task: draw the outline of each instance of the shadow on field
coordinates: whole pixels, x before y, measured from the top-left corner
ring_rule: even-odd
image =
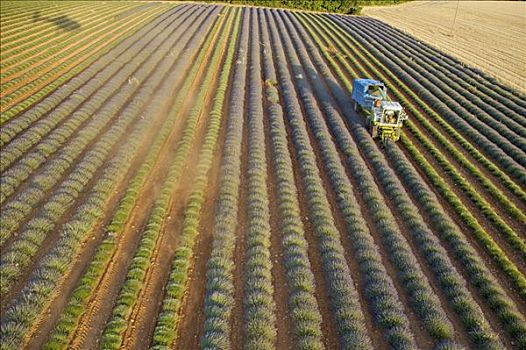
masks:
[[[46,21],[53,24],[59,28],[64,30],[73,31],[78,29],[82,26],[78,22],[72,19],[65,15],[60,15],[56,17],[49,17],[41,16],[39,11],[33,13],[33,23],[39,22]]]
[[[313,95],[318,103],[321,110],[323,111],[322,105],[324,104],[329,105],[340,115],[348,128],[351,128],[356,125],[366,126],[366,119],[354,110],[354,104],[351,95],[352,93],[339,83],[333,80],[324,79],[322,75],[318,71],[305,66],[299,66],[291,65],[296,70],[303,69],[305,73],[311,81],[311,84],[306,86],[307,91]],[[312,85],[317,79],[321,79],[322,89],[327,93],[321,94],[317,94]],[[337,103],[337,98],[345,104],[342,106]],[[307,77],[301,77],[304,79]]]

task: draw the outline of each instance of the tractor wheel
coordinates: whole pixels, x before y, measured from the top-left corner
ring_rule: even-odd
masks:
[[[370,130],[372,137],[373,138],[377,138],[378,136],[378,127],[373,125],[370,126]]]

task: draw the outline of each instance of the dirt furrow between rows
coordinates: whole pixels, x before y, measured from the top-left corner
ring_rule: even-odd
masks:
[[[480,255],[484,257],[493,272],[498,271],[498,268],[488,254],[486,250],[479,242],[475,240],[465,222],[447,202],[443,198],[420,168],[419,164],[413,164],[420,174],[422,179],[433,189],[442,206],[459,227],[461,228],[465,236],[476,249]],[[516,257],[516,253],[511,251],[508,244],[503,242],[501,235],[493,235],[493,238],[498,242],[500,247],[508,253],[514,253],[510,257],[515,257],[514,261],[521,261],[521,259]],[[480,212],[471,203],[469,199],[464,198],[464,202],[468,201],[468,207],[472,207],[470,211],[477,218],[478,222],[483,223],[487,226],[487,222]],[[485,174],[489,173],[483,168],[461,147],[457,145],[457,149],[462,152],[465,156]],[[508,286],[508,290],[514,290],[507,278],[500,273],[494,274],[504,286]],[[454,190],[457,194],[465,197],[448,177],[443,176],[444,180],[448,181],[450,188]],[[406,94],[399,90],[405,98],[412,102],[416,109],[424,115],[428,115]],[[435,146],[441,150],[451,161],[451,156],[435,142]],[[426,118],[440,131],[440,127],[433,119],[434,118]],[[519,298],[513,292],[509,293],[516,302]],[[440,168],[436,162],[432,158],[431,162],[436,168]],[[402,147],[409,160],[413,158]],[[492,183],[497,184],[501,181],[497,179],[492,179]],[[367,72],[372,76],[374,76],[366,67]],[[405,135],[411,135],[406,130]],[[419,146],[420,151],[426,152]],[[414,124],[420,126],[416,120]],[[478,183],[470,181],[472,185]],[[447,138],[453,143],[454,142],[451,138]],[[485,191],[480,190],[479,193],[484,193]],[[523,305],[523,302],[516,305]],[[449,255],[454,261],[453,256]],[[352,80],[356,77],[350,77]],[[457,167],[458,170],[463,167]]]
[[[455,313],[451,313],[451,307],[447,301],[442,289],[438,285],[429,267],[420,254],[415,254],[416,259],[421,267],[424,274],[429,281],[434,293],[438,296],[443,307],[447,305],[450,317],[453,316],[453,322],[457,330],[463,329],[461,328],[458,318]],[[415,244],[409,235],[409,229],[397,214],[397,211],[393,204],[393,199],[388,196],[384,188],[380,183],[377,178],[373,176],[375,182],[383,197],[387,199],[388,208],[393,212],[396,222],[401,229],[400,231],[408,243],[411,251],[416,252],[420,249],[415,248]],[[363,125],[365,120],[360,116],[353,116],[352,121],[347,118],[342,118],[342,122],[346,124],[347,129],[352,130],[357,123]],[[376,174],[367,157],[361,151],[361,156],[364,160],[364,164],[368,167],[370,174]],[[346,162],[347,173],[355,188],[358,188],[357,184],[352,171],[349,167],[349,163]],[[334,104],[335,98],[332,90],[327,90],[332,98],[331,104],[335,106],[340,111],[340,115],[343,115],[342,106]],[[469,344],[465,333],[461,332],[457,337],[459,341],[465,344]],[[343,86],[340,84],[334,87],[341,90],[340,93],[347,95],[350,104],[351,99],[350,94],[344,90]],[[364,202],[358,198],[361,207],[364,208]],[[371,220],[366,213],[364,217],[368,219],[369,227]],[[329,65],[328,60],[324,58],[325,64]],[[402,293],[397,293],[402,297]],[[325,83],[325,79],[321,80]],[[341,155],[342,150],[339,150]]]
[[[305,230],[305,237],[308,243],[308,254],[315,280],[316,289],[315,293],[317,297],[318,304],[322,318],[321,328],[322,328],[324,344],[327,349],[334,349],[338,348],[339,344],[338,332],[336,322],[333,316],[333,310],[331,309],[329,292],[325,280],[319,243],[315,235],[315,230],[309,218],[310,214],[307,204],[308,202],[301,172],[300,171],[300,162],[292,140],[292,130],[285,111],[284,116],[284,121],[287,131],[287,135],[289,152],[293,165],[294,175],[300,207],[301,216]],[[280,104],[284,105],[284,97],[280,93]],[[291,71],[290,63],[289,65],[289,71]]]
[[[265,148],[267,163],[267,185],[270,208],[271,241],[270,250],[272,262],[272,273],[274,288],[274,300],[276,307],[276,314],[277,340],[276,347],[279,349],[292,349],[297,340],[294,334],[294,326],[291,317],[288,305],[290,290],[285,269],[285,260],[282,243],[283,237],[280,227],[279,216],[277,180],[273,170],[272,159],[273,159],[272,148],[272,139],[270,133],[270,118],[269,113],[270,101],[264,97],[263,100],[263,107],[264,113],[263,122],[265,133]],[[266,50],[265,46],[257,44],[260,48],[260,53],[263,57],[263,51]],[[263,74],[260,81],[264,81]],[[260,32],[264,29],[260,27]]]
[[[124,335],[124,343],[122,344],[124,349],[134,349],[147,348],[155,325],[155,320],[163,299],[163,289],[169,275],[179,233],[182,229],[184,220],[184,212],[187,201],[193,189],[192,185],[196,168],[200,145],[202,144],[206,129],[208,115],[212,106],[214,93],[217,87],[217,79],[214,85],[209,87],[205,99],[205,105],[201,110],[197,130],[196,142],[187,158],[187,165],[184,171],[185,175],[180,180],[177,192],[173,194],[168,216],[160,235],[157,241],[150,267],[147,271],[145,286],[140,293],[135,307],[130,317],[127,330]],[[204,292],[204,272],[201,276],[203,291],[190,294],[200,298]],[[220,56],[224,57],[227,41],[223,41]],[[194,88],[188,94],[197,95]],[[205,268],[207,257],[204,256],[203,263]],[[213,201],[215,195],[207,202]],[[207,231],[208,232],[211,225],[207,225]],[[200,253],[199,246],[195,250]],[[197,314],[194,310],[191,314]]]
[[[486,303],[480,297],[471,284],[468,284],[469,289],[472,294],[477,302],[482,308],[487,318],[495,329],[500,329],[498,323],[493,316],[493,312],[488,308]],[[456,259],[448,249],[446,249],[451,260],[454,264],[457,269],[463,272],[463,276],[466,277],[463,267],[456,263]],[[437,195],[440,201],[440,203],[446,211],[448,207],[447,205],[442,198],[442,197]],[[343,118],[344,122],[346,123],[348,128],[350,129],[353,127],[349,124],[352,122]],[[426,178],[425,174],[421,174],[423,180],[427,179]],[[473,238],[469,240],[473,245]],[[494,272],[496,268],[492,267],[492,272]],[[415,165],[415,168],[419,170],[419,167]],[[468,239],[471,238],[467,234]],[[407,157],[411,160],[410,156]],[[406,192],[411,193],[409,190]],[[415,204],[414,198],[412,199]],[[509,283],[505,284],[509,286]]]
[[[212,250],[213,238],[213,230],[216,199],[219,192],[219,181],[221,165],[222,151],[220,147],[216,147],[213,164],[209,174],[208,186],[199,228],[199,232],[194,247],[194,251],[188,274],[189,276],[185,295],[180,312],[182,316],[178,329],[178,334],[173,348],[182,350],[189,349],[197,349],[202,335],[205,316],[204,313],[204,302],[206,283],[206,272],[207,264]],[[220,134],[218,138],[218,144],[222,144],[225,139],[226,131],[226,123],[222,123]],[[222,114],[227,117],[228,104],[224,103]],[[182,225],[184,206],[180,208],[181,215],[180,222]],[[182,187],[190,189],[191,184],[183,184]],[[229,100],[230,88],[226,95],[226,100]]]
[[[435,194],[441,206],[447,214],[459,228],[466,239],[485,262],[488,268],[506,292],[508,296],[512,299],[520,311],[526,314],[526,308],[525,301],[515,292],[515,288],[510,280],[501,271],[492,258],[488,256],[486,249],[480,243],[472,234],[470,228],[466,226],[465,220],[451,208],[449,204],[433,186],[429,181],[426,174],[420,169],[419,165],[415,163],[408,151],[401,147],[400,148],[412,164],[419,174],[422,180],[428,184]],[[487,307],[486,303],[470,283],[466,284],[475,299],[486,314],[488,319],[493,327],[498,326],[497,321],[493,315],[493,312]],[[463,266],[457,264],[456,259],[452,252],[443,244],[452,262],[465,279],[469,281],[469,277],[465,274]],[[412,193],[408,189],[407,193]],[[495,234],[491,237],[495,238]],[[413,200],[414,204],[417,201]]]
[[[79,322],[74,338],[73,348],[82,347],[82,338],[86,340],[95,338],[88,335],[96,333],[97,337],[101,334],[107,319],[110,315],[114,301],[126,276],[126,272],[137,246],[154,202],[160,190],[160,185],[167,174],[170,164],[170,159],[176,146],[185,121],[184,117],[188,112],[195,99],[188,98],[179,113],[179,117],[168,139],[161,150],[160,155],[142,189],[141,201],[135,205],[124,231],[119,240],[113,257],[93,295],[88,310]],[[197,75],[193,77],[192,92],[196,89],[203,77],[206,65],[202,65]],[[213,46],[208,47],[208,56]]]
[[[332,214],[339,232],[342,245],[346,253],[346,259],[360,297],[360,303],[363,307],[368,330],[375,347],[387,349],[388,343],[383,341],[383,331],[374,320],[370,305],[366,296],[363,274],[353,252],[352,244],[347,233],[348,225],[338,204],[337,194],[333,188],[326,164],[319,144],[309,122],[306,122],[309,141],[312,146],[322,182],[330,204]],[[430,347],[432,343],[430,338],[422,328],[420,323],[409,303],[408,298],[400,281],[397,277],[398,273],[381,241],[379,230],[362,197],[358,196],[354,198],[360,205],[361,214],[364,218],[382,258],[382,264],[385,268],[393,283],[408,319],[416,340],[420,346]],[[352,177],[352,172],[345,161],[345,157],[340,149],[336,148],[349,178],[356,189],[356,180]],[[310,77],[321,76],[317,72],[304,70],[302,76]],[[321,79],[325,91],[332,97],[331,92],[325,81]],[[319,99],[311,86],[306,86],[314,98]],[[318,104],[314,107],[323,115]],[[331,103],[338,111],[333,97]],[[307,112],[303,109],[303,115],[307,116]],[[372,173],[370,166],[368,170]]]
[[[245,77],[244,91],[243,120],[243,132],[241,148],[241,176],[239,188],[238,213],[237,219],[236,236],[233,260],[235,264],[233,271],[234,291],[234,305],[232,309],[232,319],[231,342],[233,350],[241,350],[244,337],[244,307],[243,303],[245,282],[244,281],[244,272],[246,240],[246,233],[248,229],[247,221],[248,221],[247,209],[248,203],[247,196],[248,198],[247,177],[243,174],[247,174],[248,168],[248,116],[249,76],[248,71]],[[247,61],[243,62],[247,67],[248,56]]]
[[[490,264],[492,271],[497,271],[498,269],[492,259],[488,258],[487,255],[486,250],[482,248],[478,242],[475,242],[475,240],[469,232],[464,222],[449,205],[449,204],[444,201],[442,196],[435,190],[433,185],[431,184],[431,188],[433,188],[437,196],[440,200],[441,205],[443,206],[455,221],[462,229],[465,235],[468,239],[472,245],[474,245],[481,256],[484,256],[486,261]],[[507,286],[513,289],[510,284],[506,277],[499,273],[494,275],[500,280],[503,285]],[[421,172],[418,165],[415,165],[415,168],[418,169],[421,174],[423,180],[429,184],[429,180],[428,180],[426,175]],[[370,74],[371,77],[375,77],[366,67],[366,71]],[[402,94],[410,101],[413,101],[406,94]],[[351,80],[356,78],[348,75]],[[363,63],[365,62],[360,61],[363,66],[367,66]],[[360,59],[357,55],[356,58],[358,60]],[[497,179],[494,183],[498,183]],[[412,158],[408,155],[409,159]],[[473,164],[477,164],[475,161]],[[422,113],[424,112],[419,109]],[[514,298],[517,299],[516,295]],[[458,148],[461,150],[463,148]],[[467,154],[464,155],[468,156]]]
[[[505,253],[510,260],[522,271],[526,271],[526,260],[521,255],[499,231],[499,228],[494,225],[481,211],[461,188],[459,188],[455,181],[443,172],[442,179],[448,183],[449,187],[457,196],[486,232],[490,233],[492,238]],[[430,155],[427,149],[421,145],[410,132],[403,133],[420,151],[431,165],[436,169],[440,169],[440,165],[434,157]],[[509,219],[508,215],[501,213],[498,203],[489,203],[494,211],[501,214],[498,216],[502,219]],[[524,228],[513,221],[510,227],[520,233]],[[449,204],[445,203],[447,207],[451,208],[451,213],[458,217],[456,211]],[[470,181],[470,184],[476,187],[477,193],[481,194],[482,189],[478,188],[475,183]],[[465,223],[459,218],[459,225],[465,225]],[[427,179],[427,175],[423,175],[423,179]],[[465,177],[468,181],[470,177]],[[428,182],[430,185],[432,188],[432,184]],[[443,154],[446,155],[445,151]]]
[[[128,184],[134,175],[135,170],[139,167],[149,148],[147,144],[136,158],[135,157],[132,165],[125,178],[113,192],[113,196],[111,197],[107,206],[107,210],[104,211],[105,215],[92,230],[91,238],[83,243],[84,248],[75,261],[72,269],[58,287],[55,295],[50,300],[45,308],[45,323],[42,316],[34,326],[27,347],[31,349],[35,349],[40,348],[53,328],[57,321],[63,308],[68,301],[68,297],[73,290],[85,267],[89,262],[104,233],[103,230],[110,221],[111,217],[115,210],[122,193],[124,193]],[[153,185],[146,189],[144,193],[144,198],[150,199],[156,196],[152,193],[156,190],[156,181],[147,182]],[[147,132],[151,135],[146,140],[153,140],[156,133],[156,122],[152,122],[151,127]],[[136,216],[137,210],[132,215],[129,225],[132,229],[136,228],[137,222]],[[180,125],[175,125],[172,133],[172,137],[177,136]],[[110,264],[110,268],[115,261],[113,259]],[[138,212],[143,213],[140,209]]]

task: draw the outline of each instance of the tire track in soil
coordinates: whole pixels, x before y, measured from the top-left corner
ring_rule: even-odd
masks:
[[[167,174],[169,165],[169,158],[179,138],[185,119],[179,117],[168,140],[164,145],[159,157],[149,176],[145,181],[141,191],[145,194],[140,196],[141,202],[136,204],[117,245],[114,255],[93,295],[88,309],[79,322],[76,333],[73,337],[74,341],[72,348],[80,348],[84,340],[89,340],[92,345],[87,347],[95,347],[95,338],[99,337],[111,312],[113,305],[121,286],[125,279],[127,269],[140,240],[141,235],[154,201],[160,189],[159,185]],[[203,63],[193,81],[191,91],[195,91],[204,74],[205,65]],[[195,100],[191,98],[186,100],[179,113],[182,116],[186,114]],[[97,337],[88,337],[88,332],[97,333]],[[211,44],[206,55],[209,56],[213,46]]]
[[[246,209],[248,204],[247,197],[247,182],[245,176],[242,176],[240,181],[238,207],[238,225],[236,229],[236,244],[234,250],[234,304],[232,310],[232,322],[231,343],[233,349],[242,349],[244,334],[244,308],[243,304],[244,292],[244,273],[246,238],[246,232],[248,228],[247,223],[247,216]],[[248,145],[247,138],[248,134],[247,121],[247,105],[245,102],[244,113],[245,119],[243,127],[242,149],[241,162],[241,170],[240,174],[246,174],[248,170]],[[247,101],[246,97],[243,101]]]
[[[169,277],[171,266],[175,253],[178,234],[182,231],[184,220],[184,214],[187,201],[193,190],[193,175],[197,172],[196,168],[200,151],[199,145],[203,142],[206,131],[207,117],[212,108],[213,100],[212,96],[217,88],[219,74],[212,87],[207,87],[208,91],[205,97],[205,105],[201,110],[195,140],[196,145],[187,157],[188,164],[182,177],[179,181],[178,189],[171,198],[176,200],[171,202],[169,213],[163,229],[157,241],[150,267],[147,271],[145,279],[145,285],[140,294],[130,317],[122,346],[123,349],[139,349],[148,347],[154,330],[156,317],[161,306],[164,294],[164,287]],[[213,210],[206,216],[208,220],[205,227],[208,233],[207,255],[200,259],[194,257],[203,272],[199,274],[198,285],[203,288],[200,292],[190,293],[192,300],[200,298],[204,301],[204,296],[206,269],[206,263],[212,247],[211,233],[210,229],[213,225]],[[207,190],[207,204],[213,205],[217,191],[217,182],[215,178],[212,192]],[[220,153],[214,159],[214,171],[219,172]],[[228,40],[224,40],[220,55],[224,58]],[[190,315],[197,315],[196,308],[192,306]],[[193,250],[201,256],[201,251],[197,245]],[[190,95],[197,95],[196,90],[191,90]],[[224,136],[224,124],[221,128],[221,132]],[[219,65],[214,70],[219,71]],[[214,193],[209,199],[209,193]],[[216,42],[212,47],[219,44]],[[191,327],[196,328],[194,323]]]
[[[471,231],[465,226],[464,222],[449,205],[436,190],[433,185],[428,182],[427,177],[420,169],[419,166],[413,163],[413,165],[420,175],[422,180],[428,184],[439,200],[440,204],[461,230],[466,238],[484,260],[494,276],[506,290],[507,294],[512,298],[521,311],[526,309],[524,305],[514,293],[514,288],[508,279],[500,273],[495,273],[501,269],[494,263],[493,259],[488,257],[485,249],[470,234],[465,233]],[[427,114],[420,109],[411,98],[406,95],[403,91],[400,91],[405,98],[421,113],[426,116]],[[470,279],[466,277],[463,267],[456,266],[458,270],[467,281]],[[445,246],[447,254],[453,262],[456,259],[449,249]],[[371,74],[370,70],[366,68],[364,62],[357,56],[354,57],[362,64],[367,73]],[[461,147],[457,147],[463,154],[471,160],[471,156]],[[432,118],[427,118],[438,130],[442,130],[440,128]],[[472,164],[476,165],[484,174],[488,173],[482,169],[476,161],[472,161]],[[348,78],[353,79],[341,65],[339,66]],[[405,149],[401,147],[408,159],[412,159]],[[453,143],[453,139],[445,134],[449,141]],[[492,180],[493,184],[498,184],[499,180]],[[357,50],[356,46],[352,46],[350,42],[346,46],[353,47]],[[333,73],[334,74],[333,68],[329,67]],[[391,81],[389,78],[383,81]],[[363,47],[360,52],[364,52]],[[421,146],[418,150],[422,151]],[[443,247],[444,243],[440,240]],[[375,76],[374,74],[369,76]],[[480,300],[478,300],[478,301],[480,305]]]

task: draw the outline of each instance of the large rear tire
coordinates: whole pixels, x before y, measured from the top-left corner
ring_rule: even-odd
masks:
[[[397,141],[399,140],[401,135],[401,131],[400,128],[397,128],[395,132],[395,136]]]
[[[378,127],[374,125],[371,124],[370,127],[370,132],[372,136],[373,139],[378,137]]]

